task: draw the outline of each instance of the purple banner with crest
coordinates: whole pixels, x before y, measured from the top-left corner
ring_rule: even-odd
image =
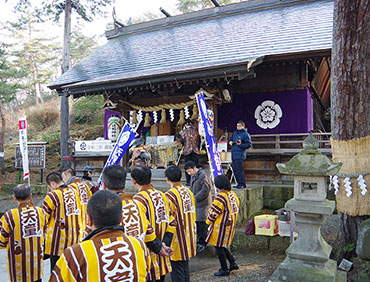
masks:
[[[237,120],[243,120],[246,124],[249,134],[270,134],[293,133],[306,133],[312,131],[312,100],[310,91],[307,89],[298,89],[296,90],[291,90],[271,92],[238,94],[234,94],[232,104],[224,103],[218,109],[218,128],[222,129],[227,126],[228,131],[235,131]]]

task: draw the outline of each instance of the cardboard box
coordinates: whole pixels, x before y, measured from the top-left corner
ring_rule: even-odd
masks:
[[[254,217],[255,227],[255,234],[258,235],[262,235],[273,236],[277,235],[279,231],[278,228],[278,216],[276,215],[260,215]]]

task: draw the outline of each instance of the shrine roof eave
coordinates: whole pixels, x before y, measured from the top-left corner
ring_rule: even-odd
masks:
[[[199,79],[199,80],[208,79],[215,77],[234,76],[241,76],[251,71],[253,67],[263,62],[263,57],[259,58],[237,63],[218,66],[214,66],[187,68],[179,68],[176,70],[162,70],[162,72],[157,70],[155,73],[147,72],[143,72],[135,74],[103,77],[95,79],[83,81],[67,85],[62,85],[58,88],[54,87],[60,95],[65,95],[65,94],[74,96],[75,98],[86,95],[95,95],[119,89],[131,87],[138,87],[148,85],[170,83],[174,83],[186,80]]]

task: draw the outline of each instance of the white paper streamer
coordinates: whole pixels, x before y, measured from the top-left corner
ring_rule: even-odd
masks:
[[[329,177],[330,180],[328,190],[332,190],[333,188],[333,177],[331,174]]]
[[[189,113],[189,109],[188,106],[185,106],[184,109],[185,119],[189,119],[190,115]]]
[[[343,181],[345,187],[346,193],[347,191],[346,196],[349,197],[352,195],[352,191],[351,182],[349,177],[346,177]]]
[[[333,178],[333,185],[335,192],[335,194],[336,196],[339,191],[339,179],[337,175],[336,174]]]
[[[138,123],[139,121],[140,123],[143,119],[143,113],[140,109],[137,114]]]
[[[361,193],[363,196],[369,191],[365,188],[367,188],[366,181],[363,177],[363,175],[359,175],[358,179],[357,177],[358,185],[359,185],[361,190]]]
[[[174,110],[173,109],[169,109],[170,119],[171,123],[172,122],[174,121]]]
[[[155,110],[153,113],[154,123],[155,125],[158,121],[158,114]]]

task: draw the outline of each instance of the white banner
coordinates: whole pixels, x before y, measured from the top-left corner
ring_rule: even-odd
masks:
[[[28,156],[27,137],[27,125],[25,117],[24,119],[19,119],[19,138],[20,150],[22,155],[23,175],[23,180],[26,180],[28,177],[28,182],[30,182],[29,179],[29,167]]]

